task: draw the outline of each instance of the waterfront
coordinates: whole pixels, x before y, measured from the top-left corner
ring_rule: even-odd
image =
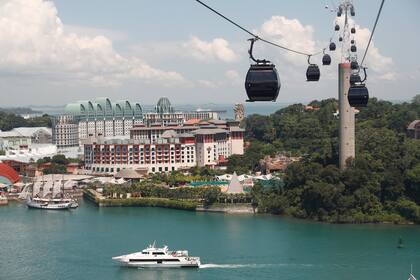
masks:
[[[229,215],[191,212],[154,208],[98,208],[85,201],[78,210],[61,212],[29,210],[22,204],[13,203],[0,209],[0,232],[1,236],[0,259],[0,279],[276,279],[369,279],[373,277],[381,279],[407,279],[411,262],[417,275],[420,268],[420,226],[368,225],[333,225],[291,220],[269,215]],[[120,268],[111,261],[111,257],[139,250],[154,240],[167,244],[172,249],[189,249],[191,256],[201,256],[204,267],[198,270],[173,269],[165,270],[143,270]],[[405,249],[396,249],[397,241],[400,236],[404,239]]]

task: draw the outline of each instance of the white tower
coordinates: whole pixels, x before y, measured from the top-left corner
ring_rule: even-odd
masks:
[[[353,40],[349,25],[349,16],[354,14],[354,7],[351,0],[345,0],[338,8],[337,15],[339,16],[344,15],[344,23],[342,35],[342,47],[341,58],[342,62],[338,66],[338,85],[339,107],[339,116],[340,120],[339,127],[339,164],[340,170],[345,170],[347,166],[347,160],[351,158],[355,158],[355,115],[354,108],[349,105],[348,98],[348,93],[350,85],[350,76],[352,72],[350,62],[357,59],[356,54],[351,54],[350,48]]]
[[[340,124],[339,133],[339,165],[341,170],[343,170],[347,167],[346,162],[349,158],[355,158],[355,115],[354,108],[349,105],[348,98],[348,92],[350,84],[349,82],[350,74],[351,74],[350,63],[340,63],[338,66],[339,78],[338,82],[339,100],[339,112]]]

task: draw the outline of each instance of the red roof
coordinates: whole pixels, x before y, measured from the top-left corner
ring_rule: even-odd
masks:
[[[11,167],[3,163],[0,163],[0,177],[4,177],[9,180],[13,184],[21,180],[18,173]]]
[[[194,125],[200,123],[200,119],[191,119],[186,121],[185,120],[184,125]]]

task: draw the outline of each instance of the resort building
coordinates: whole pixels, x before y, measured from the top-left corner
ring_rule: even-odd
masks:
[[[193,119],[204,120],[215,119],[219,119],[218,111],[206,110],[201,110],[186,112],[175,112],[175,110],[172,106],[168,98],[162,96],[158,101],[156,106],[154,112],[148,112],[144,114],[144,122],[146,126],[151,126],[156,123],[163,124],[164,126],[172,124],[182,125],[187,121]]]
[[[114,140],[96,139],[91,142],[84,145],[85,149],[85,169],[89,170],[93,173],[105,173],[114,174],[119,172],[124,169],[132,169],[142,173],[166,172],[189,168],[196,165],[195,154],[196,154],[192,136],[185,135],[174,138],[162,138],[152,142],[148,140],[136,140],[132,139],[124,140]]]
[[[142,106],[138,103],[132,103],[126,100],[122,100],[114,102],[107,98],[99,98],[92,101],[79,101],[75,103],[68,104],[65,108],[65,115],[59,116],[53,119],[53,138],[54,142],[60,149],[80,146],[84,140],[91,136],[97,137],[101,136],[109,139],[114,138],[129,139],[131,128],[143,124],[147,127],[164,126],[181,126],[187,121],[196,119],[200,120],[219,119],[218,112],[210,110],[200,110],[189,112],[176,112],[167,98],[163,97],[158,100],[153,112],[144,112]]]
[[[60,149],[75,147],[79,146],[79,133],[78,128],[79,130],[78,122],[75,116],[69,115],[63,115],[57,116],[52,118],[52,133],[53,143]]]
[[[215,121],[213,124],[211,120],[191,125],[180,126],[176,125],[149,127],[142,125],[135,126],[131,131],[131,139],[106,139],[102,137],[91,137],[84,145],[85,168],[92,173],[105,173],[114,174],[123,169],[133,169],[141,173],[166,172],[190,168],[197,165],[212,167],[225,162],[227,158],[233,154],[243,154],[243,136],[244,130],[236,126],[237,122]]]

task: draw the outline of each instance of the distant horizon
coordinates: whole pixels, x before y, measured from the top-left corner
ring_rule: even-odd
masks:
[[[265,103],[257,102],[235,102],[223,103],[207,102],[199,103],[201,102],[193,103],[194,102],[186,103],[176,103],[169,99],[174,107],[179,106],[206,106],[210,105],[221,106],[230,106],[236,104],[245,104],[255,106],[273,106],[274,104],[283,105],[303,104],[307,104],[316,100],[320,101],[335,97],[330,97],[328,98],[317,99],[307,100],[303,100],[291,102],[282,102],[278,101],[274,102],[263,102]],[[75,100],[64,104],[53,105],[47,104],[33,105],[35,104],[21,105],[16,105],[0,106],[0,108],[8,109],[21,108],[63,108],[68,104],[82,100]],[[380,98],[373,96],[370,98],[376,98],[380,100],[396,103],[411,102],[412,100],[417,94],[416,94],[411,97],[403,99],[390,99]],[[140,102],[141,105],[146,107],[155,106],[157,103],[145,103],[143,104]],[[131,102],[139,102],[133,99],[119,98],[114,100],[127,100]],[[115,101],[108,97],[111,101]],[[201,108],[204,109],[210,109],[208,108]],[[157,98],[156,101],[157,102],[159,98]]]

